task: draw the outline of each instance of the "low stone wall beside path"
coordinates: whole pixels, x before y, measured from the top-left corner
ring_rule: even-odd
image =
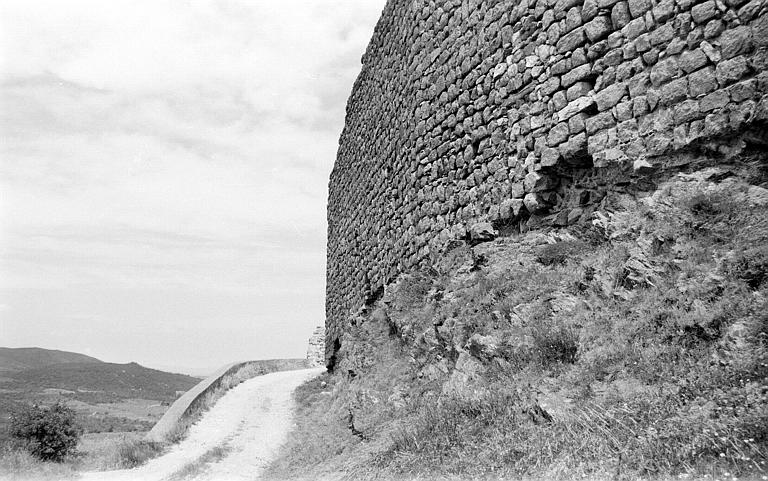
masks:
[[[239,362],[224,365],[179,398],[173,404],[146,436],[146,440],[156,442],[166,442],[181,423],[198,410],[200,404],[208,394],[219,388],[227,377],[236,374],[242,370],[253,370],[250,378],[266,374],[271,372],[302,369],[307,368],[307,361],[303,359],[280,359],[276,360],[266,360]]]

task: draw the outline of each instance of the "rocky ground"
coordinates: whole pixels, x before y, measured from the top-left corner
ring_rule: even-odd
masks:
[[[276,479],[601,479],[733,478],[759,479],[767,473],[768,449],[768,187],[764,154],[742,155],[737,163],[673,174],[647,192],[608,192],[588,223],[529,232],[512,232],[491,241],[491,234],[470,243],[457,243],[427,269],[403,275],[349,321],[334,374],[299,389],[299,427],[268,473]]]

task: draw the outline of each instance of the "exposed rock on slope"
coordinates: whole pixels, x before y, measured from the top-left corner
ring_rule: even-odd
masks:
[[[768,187],[768,159],[765,152],[745,150],[730,159],[702,154],[693,163],[716,165],[673,175],[649,191],[611,192],[597,205],[592,221],[507,235],[476,245],[459,241],[425,268],[402,275],[346,324],[330,395],[318,397],[314,409],[328,423],[357,431],[324,448],[339,455],[303,468],[322,472],[342,467],[355,478],[456,476],[463,479],[527,475],[544,479],[572,479],[586,474],[601,479],[635,479],[642,476],[721,472],[763,473],[768,459]]]

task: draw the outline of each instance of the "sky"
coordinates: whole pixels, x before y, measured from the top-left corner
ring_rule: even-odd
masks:
[[[324,323],[327,185],[343,124],[346,101],[385,0],[209,0],[60,1],[4,0],[0,3],[0,347],[35,346],[80,352],[111,362],[136,362],[153,367],[204,370],[237,360],[303,357],[313,328]]]

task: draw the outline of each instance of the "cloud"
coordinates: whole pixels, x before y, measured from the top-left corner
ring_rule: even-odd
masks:
[[[158,289],[168,285],[179,289],[242,292],[257,290],[273,301],[270,313],[294,308],[283,294],[299,286],[308,300],[304,315],[314,325],[323,315],[326,189],[344,119],[345,103],[384,0],[188,1],[8,1],[0,3],[0,250],[0,288],[5,288],[3,301],[13,305],[13,289],[52,289],[64,285],[83,289]],[[50,308],[50,317],[66,316],[83,306],[61,302]],[[25,312],[7,309],[0,320],[21,323]],[[132,317],[124,306],[115,308],[114,316]]]

